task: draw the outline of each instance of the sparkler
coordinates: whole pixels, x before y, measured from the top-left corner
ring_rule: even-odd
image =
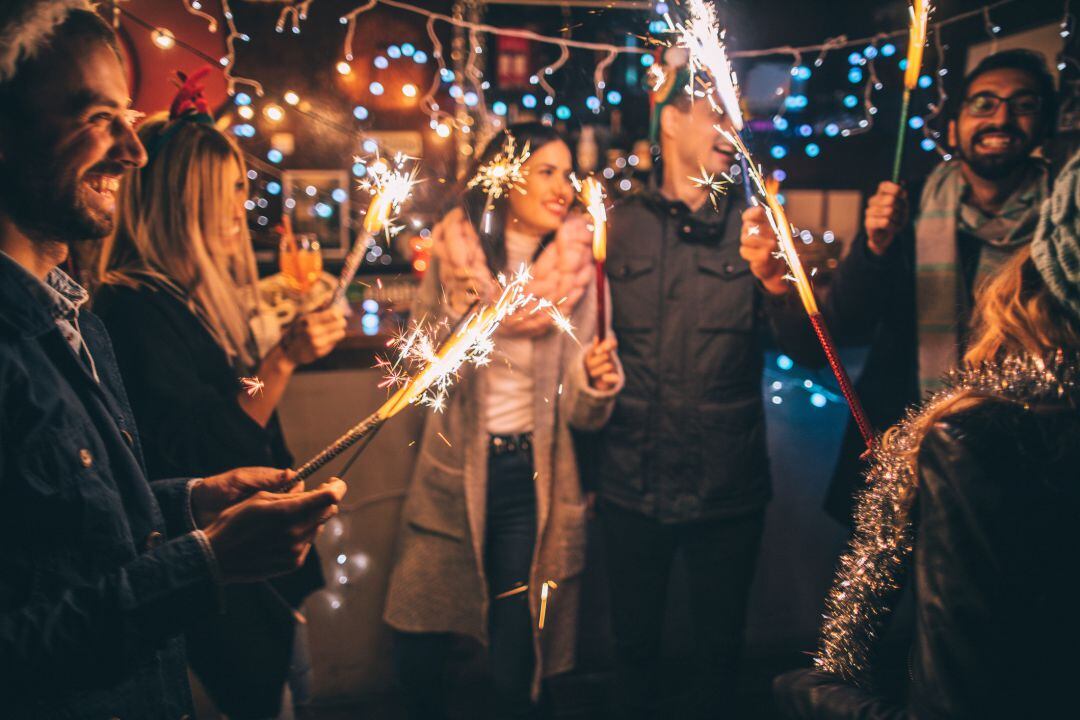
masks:
[[[732,181],[731,177],[725,173],[716,174],[707,172],[703,165],[700,170],[700,177],[690,176],[690,180],[698,187],[706,188],[709,193],[709,199],[715,211],[719,211],[718,197],[726,194],[727,187]],[[749,183],[749,179],[745,182]]]
[[[581,182],[575,176],[572,181],[593,221],[593,254],[596,272],[597,310],[597,339],[602,343],[606,337],[606,283],[605,269],[607,246],[606,210],[605,203],[606,197],[602,184],[592,176]]]
[[[468,183],[467,188],[480,187],[487,193],[487,200],[483,217],[482,229],[485,234],[489,234],[494,201],[513,190],[524,193],[523,187],[527,173],[524,166],[530,155],[529,142],[525,143],[520,152],[516,152],[516,140],[510,133],[506,133],[506,137],[502,150],[489,161],[479,167],[477,173]]]
[[[759,168],[750,162],[747,183],[753,182],[758,194],[764,199],[766,217],[778,240],[779,248],[778,256],[786,262],[790,272],[784,277],[795,284],[798,295],[806,311],[831,368],[836,378],[868,450],[874,446],[875,440],[874,432],[843,364],[816,302],[811,283],[802,265],[794,243],[792,227],[782,206],[779,202],[775,191],[769,188]],[[749,157],[749,153],[739,136],[724,129],[717,128],[745,157]]]
[[[244,377],[240,379],[244,389],[250,397],[254,397],[262,392],[265,385],[263,381],[256,376],[251,377]]]
[[[911,93],[918,83],[927,36],[929,15],[933,11],[929,0],[913,0],[909,8],[910,30],[902,100],[897,144],[894,160],[892,179],[893,184],[899,182],[904,143],[906,132]]]
[[[714,110],[727,114],[736,133],[742,135],[745,125],[739,102],[738,81],[728,58],[723,38],[725,33],[720,30],[715,7],[704,0],[690,0],[687,4],[690,18],[686,23],[675,23],[668,14],[664,14],[670,31],[676,33],[678,46],[688,50],[691,75],[691,89],[694,83],[695,73],[705,72],[711,79],[712,94],[705,94]],[[748,175],[748,156],[743,154],[740,159],[744,180],[744,188],[748,205],[753,205],[753,193]]]
[[[342,301],[359,268],[364,252],[376,234],[384,231],[389,239],[401,228],[393,225],[393,217],[400,213],[403,203],[409,198],[416,183],[417,165],[408,166],[415,159],[398,152],[392,167],[381,159],[370,167],[368,178],[360,185],[373,196],[363,222],[363,231],[358,234],[346,258],[334,292],[324,307],[331,307]]]
[[[533,304],[535,311],[548,312],[559,327],[569,327],[569,323],[552,303],[536,298],[524,290],[531,278],[527,267],[523,265],[509,280],[501,274],[498,279],[503,288],[501,295],[494,304],[469,311],[441,346],[437,345],[434,331],[418,323],[392,341],[397,353],[394,361],[383,361],[379,364],[388,371],[381,387],[399,386],[383,405],[298,469],[298,480],[303,480],[359,442],[369,442],[386,421],[411,404],[427,406],[438,412],[444,409],[448,392],[456,380],[463,365],[470,363],[478,367],[487,365],[494,346],[493,335],[508,316]]]

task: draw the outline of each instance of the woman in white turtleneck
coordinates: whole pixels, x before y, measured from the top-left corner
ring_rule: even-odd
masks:
[[[546,313],[524,314],[507,320],[497,334],[490,365],[461,378],[443,413],[427,415],[419,459],[404,510],[402,534],[387,601],[385,619],[396,631],[396,664],[414,718],[437,719],[445,715],[448,660],[461,639],[470,638],[487,646],[496,717],[535,717],[544,677],[567,671],[573,665],[580,576],[583,567],[586,506],[575,457],[571,429],[596,430],[607,420],[623,380],[613,341],[596,342],[596,308],[590,232],[582,214],[573,210],[572,157],[568,144],[551,128],[534,123],[509,127],[518,148],[529,145],[525,183],[490,206],[481,189],[463,191],[461,206],[447,215],[435,230],[434,260],[413,309],[415,316],[455,321],[477,300],[488,301],[497,294],[496,276],[528,265],[534,278],[528,290],[555,303],[575,327],[574,338],[556,330]],[[476,162],[486,163],[503,147],[504,136],[498,135]]]

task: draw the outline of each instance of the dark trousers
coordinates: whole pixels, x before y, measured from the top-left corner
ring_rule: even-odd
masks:
[[[733,687],[743,640],[748,593],[763,530],[763,512],[741,517],[672,525],[659,523],[656,519],[603,503],[599,515],[606,546],[616,658],[615,706],[620,720],[651,717],[657,699],[663,626],[670,572],[676,551],[682,551],[687,571],[696,650],[691,690],[691,718],[733,718]]]
[[[537,713],[530,697],[531,682],[535,664],[531,619],[526,591],[500,599],[496,596],[528,583],[537,530],[536,503],[531,450],[528,446],[517,451],[490,455],[489,465],[485,547],[485,568],[490,599],[489,624],[489,659],[496,712],[498,718],[529,718]],[[415,720],[437,720],[446,717],[446,672],[457,638],[447,634],[398,632],[396,636],[395,657],[399,679],[404,686],[410,719]]]

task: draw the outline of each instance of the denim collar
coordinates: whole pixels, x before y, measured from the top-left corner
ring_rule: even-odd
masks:
[[[55,328],[55,323],[59,320],[75,321],[81,308],[88,299],[88,292],[59,268],[54,268],[43,282],[5,253],[0,250],[0,321],[5,321],[25,335],[38,336]]]

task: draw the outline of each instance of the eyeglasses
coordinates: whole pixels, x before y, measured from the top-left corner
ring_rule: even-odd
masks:
[[[1042,98],[1034,93],[1024,92],[1005,98],[989,92],[983,92],[966,99],[962,104],[971,117],[986,117],[994,114],[1003,103],[1007,104],[1011,114],[1018,116],[1036,115],[1040,110],[1042,105]]]

